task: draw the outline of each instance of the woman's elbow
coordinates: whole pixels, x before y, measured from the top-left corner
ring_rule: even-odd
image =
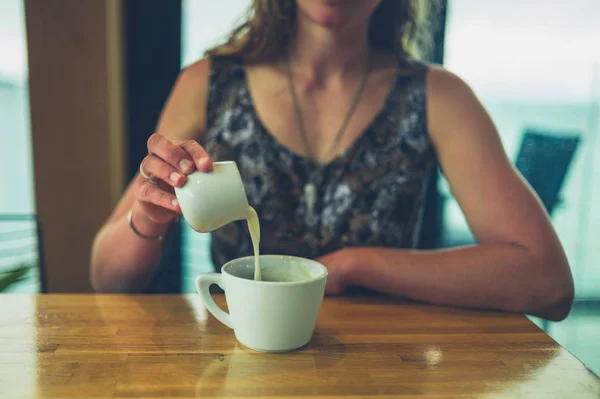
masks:
[[[106,235],[101,232],[97,236],[93,243],[90,260],[90,270],[89,281],[92,288],[96,293],[109,293],[120,294],[141,292],[146,286],[149,281],[149,268],[142,266],[145,264],[144,259],[136,258],[131,259],[127,254],[117,250],[106,250],[110,247],[116,245],[106,240]]]
[[[93,290],[97,293],[124,293],[122,289],[120,289],[113,279],[108,278],[106,271],[107,267],[103,266],[101,262],[93,259],[90,269],[90,283]]]
[[[533,308],[529,311],[524,312],[550,321],[558,322],[564,320],[569,315],[572,308],[573,300],[573,295],[565,295],[564,297],[548,305],[542,307],[538,306]]]
[[[146,288],[150,281],[150,277],[147,270],[140,270],[136,268],[132,268],[116,262],[112,263],[110,261],[98,260],[93,261],[90,270],[90,283],[93,289],[96,293],[113,294],[119,294],[140,293]]]
[[[127,268],[110,258],[109,256],[102,256],[98,251],[92,251],[92,255],[90,265],[89,281],[92,288],[96,293],[109,294],[120,294],[134,292],[133,285],[125,272]]]
[[[93,289],[96,293],[107,294],[118,294],[139,293],[144,289],[145,285],[141,285],[132,278],[119,274],[114,271],[111,271],[109,266],[104,267],[100,264],[96,264],[92,266],[90,274],[90,283]]]
[[[99,248],[98,235],[93,242],[90,261],[89,277],[89,281],[92,288],[96,293],[108,293],[113,292],[114,288],[107,277],[107,263],[102,254],[102,252]]]
[[[528,296],[527,306],[523,311],[532,315],[543,318],[550,321],[562,321],[569,315],[573,304],[575,293],[574,284],[569,265],[565,259],[564,263],[553,265],[553,272],[549,273],[542,273],[538,274],[537,282],[533,282],[538,288],[533,295]]]

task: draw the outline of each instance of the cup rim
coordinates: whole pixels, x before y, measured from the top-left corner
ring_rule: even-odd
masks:
[[[221,267],[221,272],[231,278],[253,284],[277,286],[293,286],[311,284],[326,278],[328,275],[328,269],[321,263],[311,259],[294,256],[271,254],[266,254],[264,255],[259,255],[259,259],[266,258],[273,258],[295,260],[305,263],[311,263],[315,264],[322,269],[322,273],[318,276],[307,280],[288,282],[266,281],[262,281],[251,280],[236,276],[228,272],[227,268],[234,264],[250,260],[254,261],[254,256],[249,256],[237,258],[230,261]]]

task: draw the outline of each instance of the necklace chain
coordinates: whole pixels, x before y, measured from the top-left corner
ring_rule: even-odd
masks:
[[[306,152],[313,162],[317,164],[307,139],[301,110],[294,86],[289,55],[286,60],[286,68],[289,90],[292,100],[299,132]],[[365,89],[369,76],[371,59],[369,55],[365,69],[358,89],[332,144],[330,151],[335,150],[339,143],[354,112]],[[312,177],[311,177],[304,187],[304,197],[307,207],[307,211],[305,215],[305,220],[308,226],[312,227],[316,226],[319,220],[314,211],[317,196],[316,187]]]
[[[294,86],[289,56],[286,58],[286,70],[287,74],[289,91],[292,99],[296,120],[306,153],[308,154],[312,161],[316,163],[315,157],[308,142],[308,137],[307,139],[302,113]],[[369,55],[367,62],[361,81],[359,88],[358,88],[351,104],[337,133],[330,149],[331,152],[337,147],[355,110],[366,87],[370,71],[370,64],[371,60]]]

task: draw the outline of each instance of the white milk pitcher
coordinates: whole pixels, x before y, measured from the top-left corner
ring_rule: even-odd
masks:
[[[249,205],[240,173],[235,162],[231,161],[224,162],[214,162],[212,170],[208,172],[196,171],[187,176],[187,180],[183,186],[174,190],[185,220],[194,230],[204,233],[212,231],[224,225],[237,220],[247,219]]]

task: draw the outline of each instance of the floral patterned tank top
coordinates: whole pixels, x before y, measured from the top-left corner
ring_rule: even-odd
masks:
[[[212,58],[207,111],[207,128],[202,144],[215,161],[235,161],[241,173],[249,203],[258,212],[261,229],[260,254],[279,254],[315,258],[345,247],[356,246],[373,246],[411,248],[416,247],[428,176],[437,159],[427,131],[425,81],[428,65],[411,59],[399,58],[399,72],[384,104],[370,124],[347,150],[327,165],[320,166],[282,146],[264,127],[255,110],[249,90],[243,65],[237,58]],[[212,233],[211,250],[213,261],[217,269],[232,259],[253,254],[252,245],[245,220],[226,225]],[[304,193],[308,182],[316,191],[310,200]]]

